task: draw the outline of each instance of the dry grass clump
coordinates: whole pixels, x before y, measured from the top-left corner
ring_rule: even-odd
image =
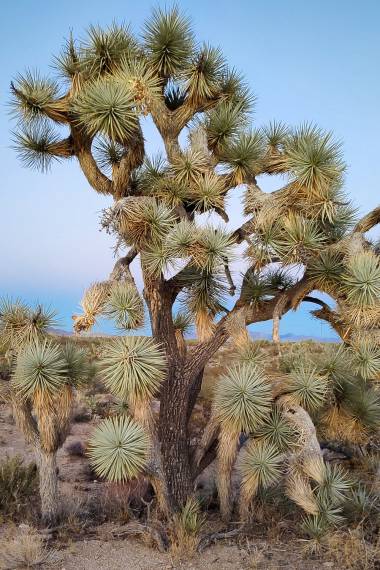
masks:
[[[49,565],[57,562],[57,556],[56,552],[47,548],[44,543],[43,539],[36,530],[23,525],[23,528],[19,528],[19,533],[12,538],[8,537],[0,542],[0,568],[3,570],[9,570],[31,568],[45,568]]]
[[[363,529],[360,526],[355,529],[346,531],[338,531],[326,535],[323,546],[324,557],[331,560],[336,564],[335,568],[340,568],[348,570],[372,570],[378,566],[376,564],[380,565],[380,536],[378,536],[376,541],[371,543],[367,541],[364,535]]]
[[[174,559],[188,558],[192,556],[196,553],[200,540],[200,534],[205,523],[205,516],[202,514],[199,502],[194,498],[189,498],[181,511],[174,516],[169,529],[169,534],[171,546],[170,550]]]
[[[38,475],[35,463],[25,464],[21,456],[16,455],[12,457],[5,457],[0,463],[0,514],[11,516],[15,516],[24,510],[26,506],[30,503],[31,498],[38,495]]]

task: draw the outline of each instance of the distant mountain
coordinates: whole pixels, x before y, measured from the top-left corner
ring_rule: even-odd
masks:
[[[298,342],[307,340],[311,340],[317,342],[332,343],[336,343],[340,341],[336,338],[330,337],[319,337],[311,335],[299,335],[291,333],[286,333],[281,335],[281,341],[286,342]],[[258,332],[252,333],[250,333],[251,338],[259,340],[271,340],[271,334],[267,333],[262,333]],[[48,330],[52,334],[59,336],[73,336],[73,332],[67,331],[62,329],[52,328]],[[93,332],[88,332],[83,334],[83,336],[88,337],[110,337],[115,336],[110,334],[99,332],[91,333]]]
[[[339,342],[338,338],[330,337],[319,337],[311,335],[299,335],[291,333],[286,333],[280,335],[282,342],[298,342],[307,340],[311,340],[316,342],[335,343]],[[267,333],[249,333],[253,339],[264,340],[271,340],[271,334]]]

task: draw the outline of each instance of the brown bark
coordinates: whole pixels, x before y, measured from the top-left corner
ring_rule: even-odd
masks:
[[[41,512],[43,523],[49,526],[56,524],[58,514],[58,483],[56,457],[56,452],[47,452],[41,449],[38,454],[37,458],[39,467],[39,483],[41,503]]]
[[[189,440],[187,428],[187,412],[189,388],[191,381],[185,366],[185,360],[179,351],[172,319],[172,305],[174,301],[173,290],[161,279],[145,283],[144,295],[148,305],[151,319],[153,337],[165,349],[167,361],[167,376],[161,391],[160,407],[159,430],[158,434],[161,447],[162,466],[167,486],[171,508],[175,510],[182,507],[191,493],[192,489],[192,477],[189,454]]]

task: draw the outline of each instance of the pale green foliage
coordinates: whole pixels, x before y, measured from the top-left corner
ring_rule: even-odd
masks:
[[[248,343],[244,343],[242,346],[237,347],[237,356],[240,362],[252,364],[258,366],[263,366],[268,363],[268,357],[265,352],[262,348],[259,343],[252,341]]]
[[[295,432],[294,426],[290,425],[281,411],[278,406],[274,406],[269,417],[266,421],[255,433],[255,437],[266,441],[275,447],[279,451],[285,451],[297,442],[297,435]]]
[[[118,328],[127,330],[139,328],[144,324],[144,307],[143,302],[136,288],[131,284],[122,281],[116,283],[111,287],[109,296],[107,300],[105,308],[103,312],[108,317],[114,320]]]
[[[301,363],[291,373],[288,381],[287,382],[287,391],[295,402],[308,410],[308,411],[313,412],[317,410],[325,403],[328,389],[328,382],[326,378],[319,375],[315,367]]]
[[[24,345],[44,336],[48,333],[50,327],[54,326],[56,313],[39,305],[32,309],[19,300],[13,301],[9,299],[2,299],[0,303],[0,333],[1,343],[7,348],[18,350]]]
[[[342,277],[342,290],[346,296],[350,304],[355,304],[361,307],[369,305],[370,306],[378,304],[380,296],[380,260],[374,253],[367,251],[353,256],[349,259],[346,270]]]
[[[87,86],[74,100],[72,104],[72,110],[77,118],[78,124],[86,130],[89,134],[93,136],[98,133],[103,135],[114,141],[123,141],[130,138],[136,130],[137,126],[137,117],[134,107],[133,97],[130,91],[124,83],[108,76],[97,80]]]
[[[216,96],[220,88],[220,83],[223,77],[226,65],[222,52],[219,48],[214,48],[205,44],[194,56],[189,66],[186,67],[181,74],[183,78],[189,99],[197,103]]]
[[[221,154],[222,160],[229,168],[233,180],[236,185],[242,183],[245,178],[250,174],[257,174],[261,171],[264,152],[264,142],[260,131],[248,133],[242,133],[227,142],[224,146]]]
[[[175,224],[168,234],[164,244],[173,257],[188,257],[191,253],[197,237],[197,229],[194,223],[187,220],[183,220],[176,224]]]
[[[159,76],[166,77],[179,73],[183,68],[189,62],[193,46],[193,34],[191,29],[189,20],[181,15],[176,7],[166,11],[159,9],[154,10],[151,19],[146,22],[143,33],[144,46],[147,51],[149,61]]]
[[[46,397],[53,396],[60,390],[67,380],[68,366],[66,361],[59,346],[50,341],[38,341],[38,340],[28,345],[19,353],[14,373],[12,379],[13,388],[24,398],[32,398],[40,393],[46,395]]]
[[[242,112],[241,107],[230,102],[222,102],[215,108],[210,111],[206,114],[205,125],[207,140],[209,146],[214,149],[222,148],[225,143],[239,133],[246,122],[246,118]]]
[[[81,46],[79,57],[79,68],[88,76],[92,78],[97,78],[102,75],[115,71],[123,61],[125,57],[137,55],[137,45],[128,28],[124,26],[114,24],[104,29],[97,26],[90,26],[87,39]],[[71,63],[75,57],[71,48]]]
[[[218,175],[211,173],[206,173],[206,175],[199,178],[192,190],[191,201],[194,205],[197,211],[201,212],[205,212],[214,208],[223,208],[224,204],[224,197],[225,189],[222,181]]]
[[[340,181],[344,170],[344,165],[341,159],[341,144],[333,141],[331,133],[325,133],[316,127],[311,125],[304,125],[291,136],[287,138],[285,148],[287,166],[299,186],[304,187],[310,192],[322,195],[324,191],[329,185]]]
[[[129,417],[125,415],[121,417],[113,417],[103,420],[96,428],[91,437],[89,442],[88,453],[91,465],[99,476],[113,482],[123,482],[138,476],[146,466],[149,452],[149,439],[147,434],[141,426]]]
[[[272,400],[271,385],[262,371],[257,367],[251,364],[244,363],[234,365],[227,370],[226,374],[221,377],[216,387],[213,404],[215,417],[226,429],[239,432],[243,431],[247,433],[253,432],[261,426],[268,418],[270,414]]]
[[[207,225],[198,231],[197,241],[192,253],[193,261],[200,269],[210,273],[214,271],[219,267],[224,265],[227,260],[233,259],[233,247],[234,243],[230,233],[221,228],[217,228]]]
[[[185,504],[183,508],[179,514],[177,519],[177,523],[181,525],[182,529],[188,534],[192,534],[194,535],[198,534],[201,530],[205,521],[205,516],[201,513],[200,502],[193,497],[190,497]]]
[[[242,477],[241,485],[246,495],[254,496],[259,488],[265,489],[278,482],[282,474],[283,458],[279,453],[277,448],[268,441],[258,441],[252,440],[244,447],[239,464],[239,471]]]
[[[355,372],[365,379],[375,379],[379,377],[380,373],[380,344],[375,339],[368,337],[359,338],[354,340],[351,351],[352,355],[352,360]]]
[[[85,349],[78,347],[72,342],[66,342],[61,349],[62,351],[62,356],[66,364],[66,378],[68,383],[76,387],[78,387],[86,384],[91,377],[92,373],[91,367],[89,364],[87,354]]]
[[[327,250],[326,251],[322,251],[314,258],[310,262],[308,266],[308,273],[311,278],[315,279],[315,286],[327,292],[332,286],[336,286],[340,281],[342,275],[343,269],[342,257],[337,253]]]
[[[126,200],[125,204],[121,208],[121,216],[119,230],[125,239],[127,243],[131,243],[141,247],[162,241],[175,223],[175,218],[172,210],[163,203],[151,198],[145,198],[141,200]]]
[[[131,402],[150,400],[157,391],[165,375],[165,360],[162,350],[148,337],[129,336],[115,339],[106,344],[101,357],[101,364],[104,382],[107,388],[115,395]]]
[[[14,97],[12,101],[12,105],[15,113],[20,113],[23,119],[27,121],[38,119],[43,116],[45,110],[55,99],[58,93],[58,86],[56,82],[50,79],[42,78],[39,73],[28,70],[24,75],[18,75],[15,82],[11,85]]]
[[[290,129],[284,123],[275,121],[271,121],[268,126],[264,127],[262,131],[265,138],[265,141],[271,151],[275,151],[282,150],[290,134]]]
[[[53,161],[59,161],[59,157],[56,156],[55,152],[59,143],[60,138],[52,126],[44,120],[26,125],[21,129],[13,133],[13,146],[24,166],[30,168],[47,172],[50,168]]]
[[[172,162],[170,169],[176,181],[180,184],[196,184],[199,179],[199,177],[207,171],[208,163],[207,158],[198,150],[188,149],[175,158]]]
[[[191,314],[182,312],[178,312],[173,319],[173,325],[175,329],[175,330],[179,330],[184,335],[190,331],[192,327],[193,323],[192,317]]]

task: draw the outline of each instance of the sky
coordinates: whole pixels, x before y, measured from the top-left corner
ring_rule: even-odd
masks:
[[[343,143],[344,156],[348,166],[345,187],[362,214],[380,203],[379,119],[380,77],[378,70],[380,55],[380,2],[376,0],[271,0],[184,0],[176,3],[192,18],[198,39],[221,47],[230,65],[243,72],[257,100],[253,126],[260,127],[275,118],[294,126],[309,120],[334,133]],[[11,132],[15,125],[9,114],[9,84],[13,77],[29,68],[38,69],[43,75],[52,73],[51,62],[72,29],[74,37],[82,38],[90,24],[108,25],[113,21],[130,22],[137,33],[154,6],[166,6],[163,2],[116,0],[66,0],[62,2],[51,0],[9,0],[2,4],[0,65],[0,193],[0,296],[20,297],[30,303],[39,301],[57,309],[60,317],[60,328],[69,329],[84,289],[92,282],[106,279],[114,263],[112,238],[99,230],[99,213],[112,202],[110,198],[98,195],[89,186],[75,161],[55,165],[47,175],[23,168],[11,146]],[[281,332],[326,337],[333,336],[327,325],[309,317],[308,306],[287,315],[282,320]],[[161,145],[154,128],[147,122],[144,130],[148,153],[155,153]],[[239,226],[239,197],[230,204],[231,226]],[[270,332],[270,322],[254,325],[253,331]],[[263,190],[273,190],[271,186],[264,180]],[[109,325],[100,322],[99,329],[109,330]]]

